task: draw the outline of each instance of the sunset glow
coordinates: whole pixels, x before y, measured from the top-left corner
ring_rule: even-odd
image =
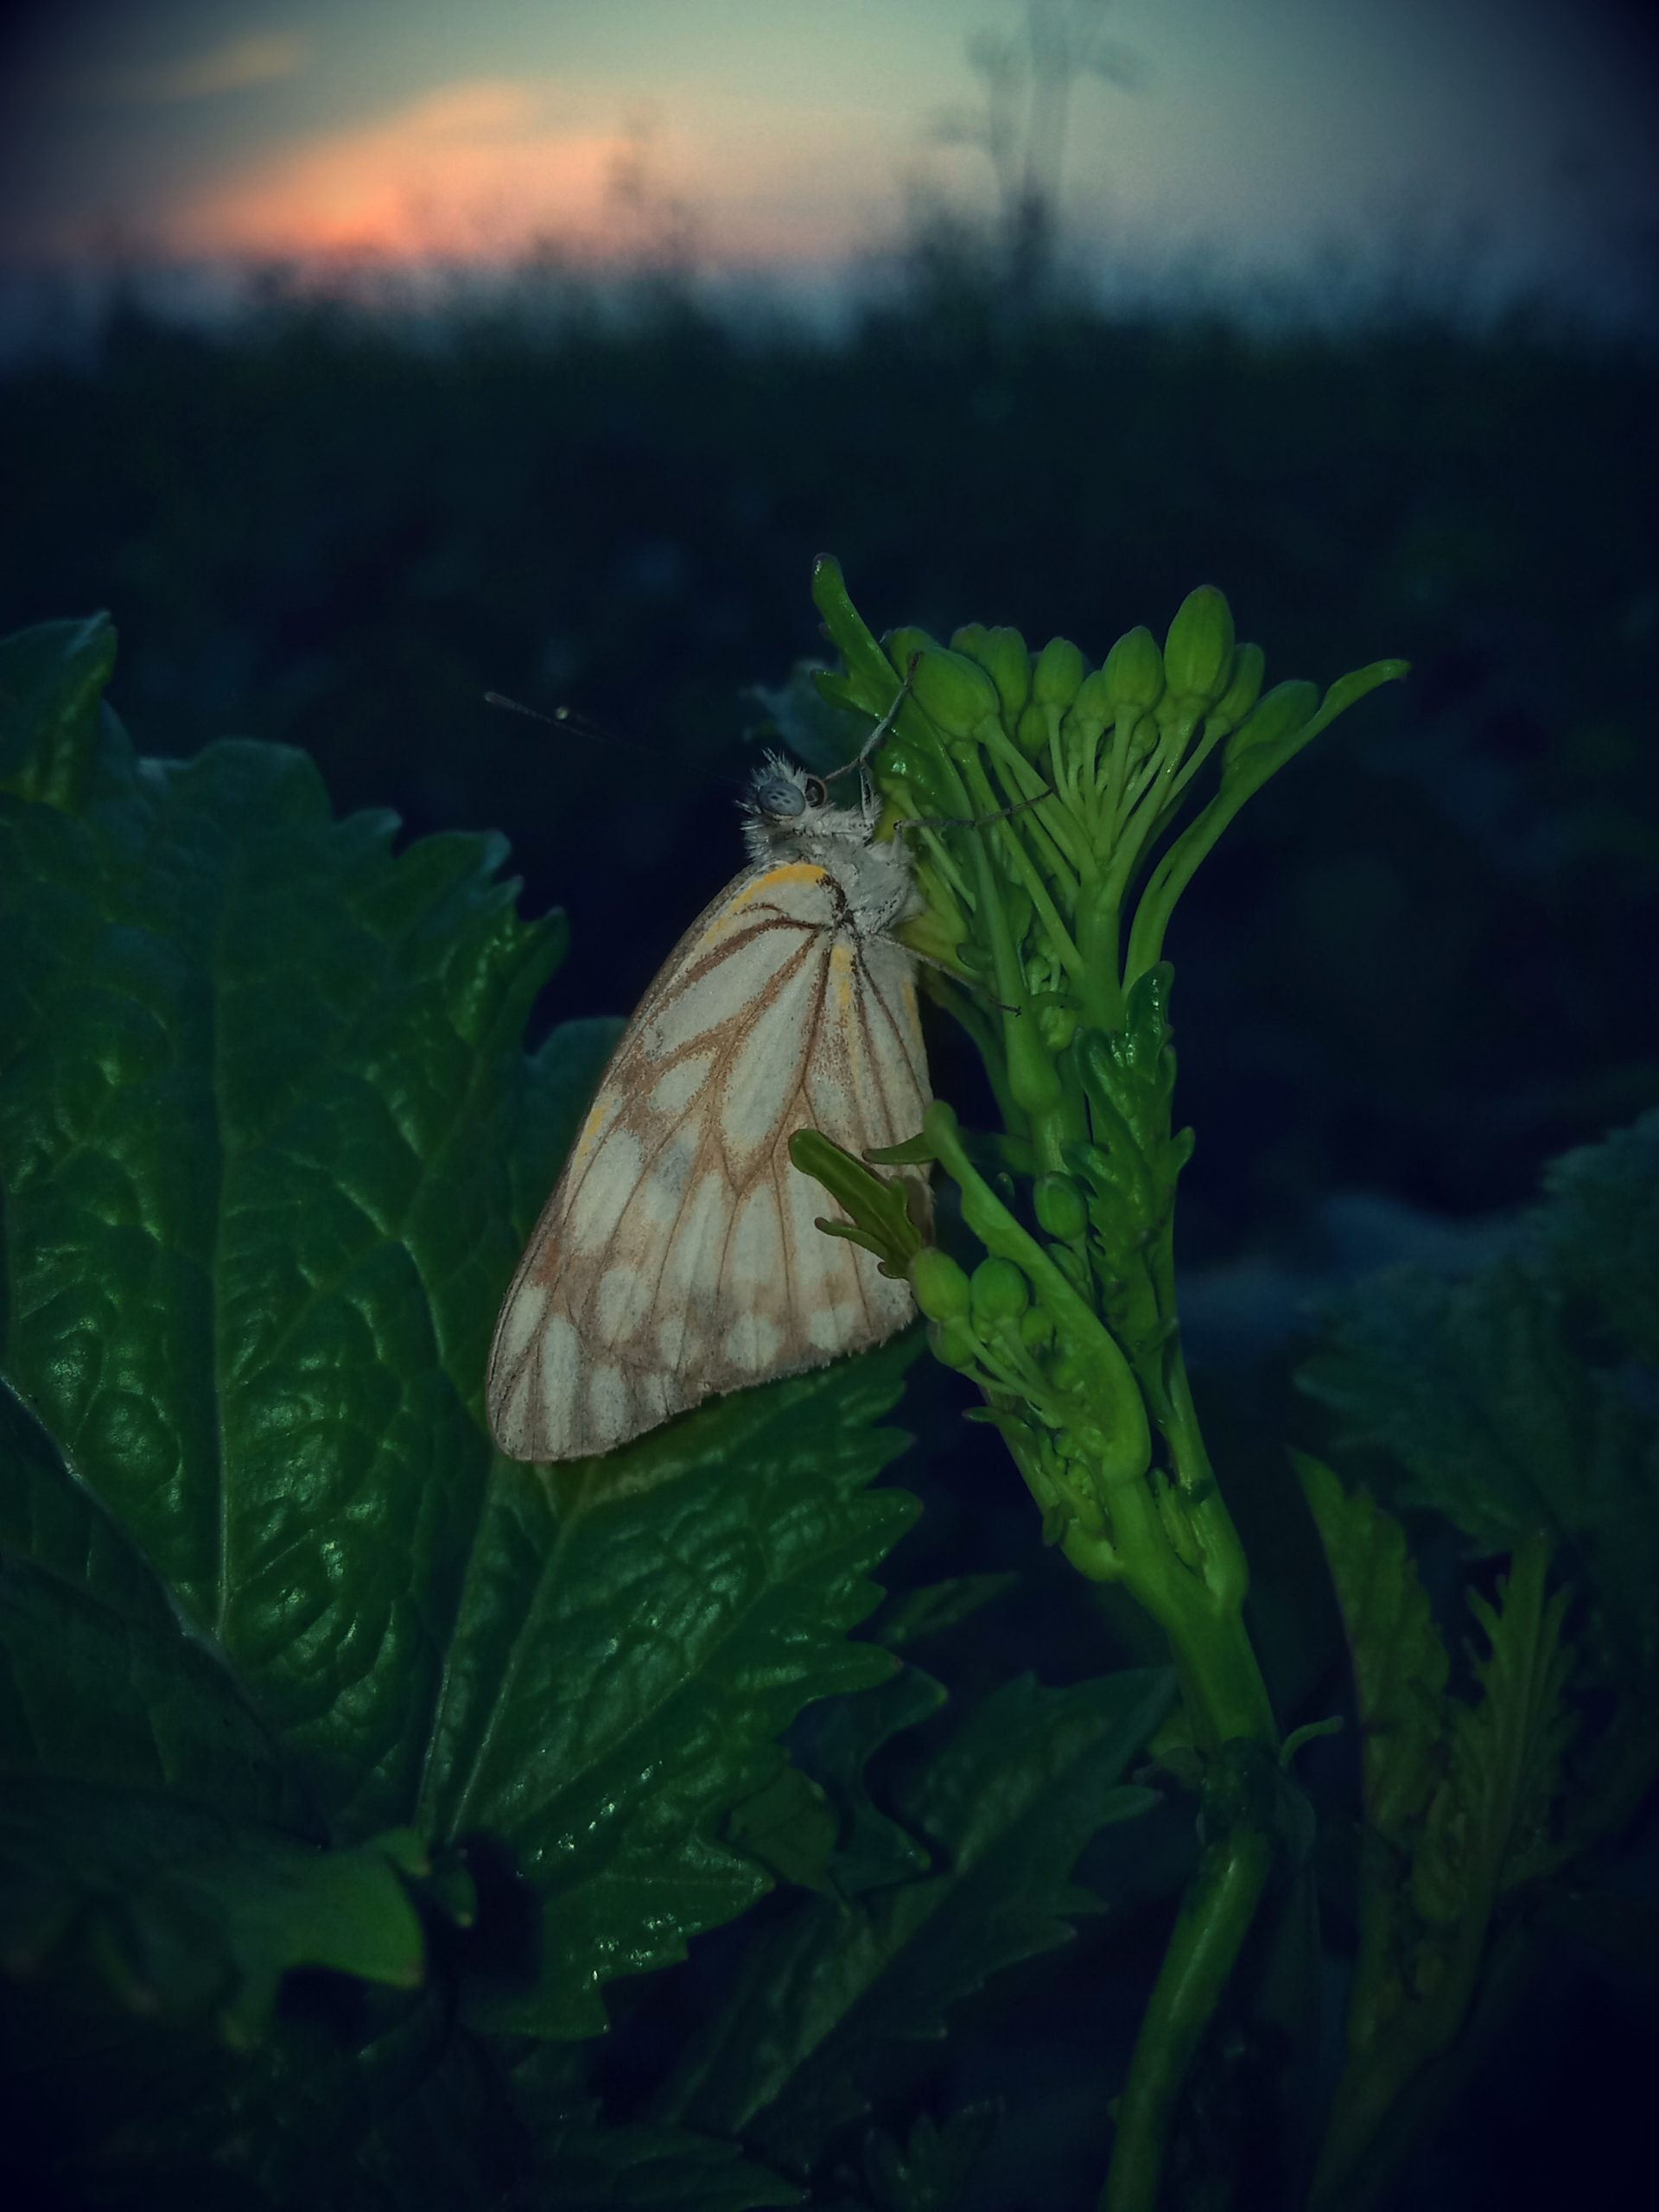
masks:
[[[318,0],[136,0],[96,17],[62,0],[12,68],[0,67],[0,265],[242,258],[353,256],[500,261],[540,247],[593,262],[626,262],[671,233],[708,269],[842,265],[901,228],[914,189],[959,211],[995,204],[992,164],[970,144],[943,143],[938,118],[983,115],[984,89],[969,59],[975,34],[1015,35],[1025,10],[1006,0],[532,0],[344,7]],[[1390,6],[1332,8],[1327,0],[1112,0],[1110,24],[1141,67],[1134,90],[1085,77],[1073,85],[1063,170],[1066,213],[1081,261],[1101,272],[1199,262],[1231,274],[1305,269],[1392,237],[1431,257],[1449,240],[1474,239],[1488,261],[1578,276],[1618,238],[1659,223],[1659,144],[1631,60],[1606,17],[1591,32],[1567,0],[1397,0]]]
[[[383,117],[305,142],[228,175],[211,195],[186,201],[162,215],[157,238],[165,250],[183,254],[283,255],[365,251],[384,254],[431,252],[465,257],[521,250],[542,234],[604,246],[608,186],[627,142],[620,131],[582,127],[556,87],[504,80],[481,80],[441,87]]]

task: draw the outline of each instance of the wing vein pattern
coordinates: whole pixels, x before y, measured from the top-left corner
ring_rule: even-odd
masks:
[[[487,1392],[492,1427],[502,1448],[518,1459],[556,1459],[603,1451],[714,1394],[812,1366],[888,1337],[913,1313],[908,1286],[881,1275],[872,1255],[814,1227],[830,1201],[789,1162],[789,1137],[809,1126],[856,1153],[902,1141],[918,1128],[929,1097],[910,955],[880,931],[862,929],[842,886],[828,869],[799,861],[757,867],[730,887],[686,932],[628,1025],[508,1293],[492,1349]]]

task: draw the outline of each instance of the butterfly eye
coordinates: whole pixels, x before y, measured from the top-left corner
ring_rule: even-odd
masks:
[[[807,806],[815,809],[823,806],[827,801],[828,795],[825,783],[815,777],[809,776],[804,780],[804,791]]]

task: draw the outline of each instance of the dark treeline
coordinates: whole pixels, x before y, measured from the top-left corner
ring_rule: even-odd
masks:
[[[716,318],[671,283],[624,312],[575,299],[543,314],[526,288],[414,333],[340,300],[284,298],[212,333],[124,308],[86,364],[23,365],[0,387],[0,618],[5,626],[108,605],[124,641],[115,695],[142,749],[177,753],[234,732],[308,747],[340,808],[391,804],[415,828],[500,827],[536,904],[563,903],[575,931],[559,1003],[567,1011],[626,1011],[682,925],[737,862],[731,802],[761,709],[745,692],[814,652],[810,559],[833,550],[872,625],[1014,621],[1037,644],[1060,631],[1095,658],[1135,621],[1160,630],[1193,582],[1219,582],[1278,678],[1329,677],[1385,652],[1413,660],[1412,684],[1370,702],[1248,814],[1185,909],[1173,947],[1186,1102],[1200,1132],[1185,1230],[1198,1255],[1294,1232],[1309,1204],[1333,1187],[1365,1184],[1443,1211],[1471,1212],[1522,1198],[1541,1160],[1650,1101],[1659,1070],[1644,983],[1656,925],[1659,463],[1649,360],[1522,322],[1474,336],[1436,319],[1264,337],[1212,320],[1157,325],[1067,309],[1014,320],[974,285],[935,283],[830,341],[789,325]],[[486,687],[579,709],[648,751],[543,734],[481,704]]]

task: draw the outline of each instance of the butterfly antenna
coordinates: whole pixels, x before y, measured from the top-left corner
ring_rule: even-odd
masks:
[[[1036,804],[1053,794],[1052,790],[1045,790],[1021,801],[995,812],[975,817],[899,817],[893,825],[895,834],[909,829],[976,827],[1007,818]]]
[[[559,715],[548,715],[499,693],[487,690],[483,695],[486,703],[551,726],[557,726],[566,710],[560,710]]]
[[[601,742],[619,744],[630,750],[654,758],[651,748],[634,740],[606,729],[574,709],[560,707],[547,714],[491,690],[482,694],[486,703],[555,728],[567,730],[576,735]]]

